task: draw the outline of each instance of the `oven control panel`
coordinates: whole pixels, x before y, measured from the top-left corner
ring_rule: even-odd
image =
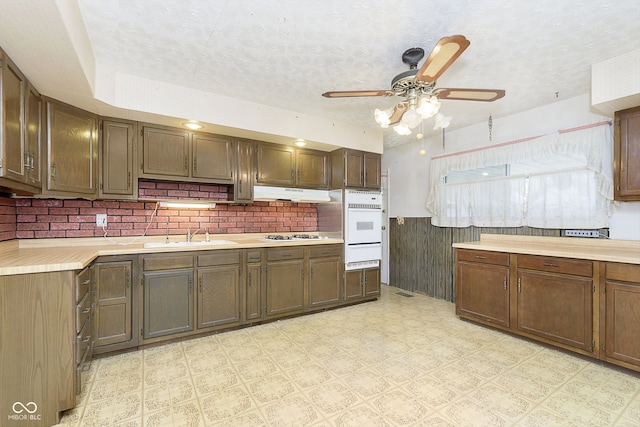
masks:
[[[381,192],[377,191],[346,190],[345,195],[345,202],[348,209],[382,209],[382,197]]]

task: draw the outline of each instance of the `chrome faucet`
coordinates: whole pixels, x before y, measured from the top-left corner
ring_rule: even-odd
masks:
[[[188,232],[186,238],[187,236],[187,242],[191,242],[193,237],[200,229],[198,229],[191,234],[190,229],[190,227],[188,227]]]

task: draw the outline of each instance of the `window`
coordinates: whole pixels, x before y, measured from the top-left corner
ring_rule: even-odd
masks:
[[[611,124],[607,121],[538,137],[432,158],[430,191],[427,203],[434,225],[456,227],[478,226],[509,227],[528,226],[542,228],[602,228],[608,226],[608,218],[616,205],[613,201],[612,139]]]

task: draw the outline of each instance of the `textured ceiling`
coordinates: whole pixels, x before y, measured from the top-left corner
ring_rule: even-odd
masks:
[[[640,48],[640,3],[636,0],[599,1],[567,0],[506,1],[502,0],[465,0],[449,1],[327,0],[315,2],[288,0],[125,0],[115,1],[77,0],[96,61],[120,72],[316,116],[376,128],[372,110],[394,105],[398,98],[371,98],[325,99],[320,94],[330,90],[389,89],[392,77],[408,69],[401,61],[401,54],[409,47],[422,47],[428,53],[442,36],[464,34],[472,44],[438,81],[436,87],[460,87],[506,89],[506,97],[493,103],[462,101],[443,101],[441,112],[454,117],[450,129],[459,128],[523,111],[590,92],[591,64]],[[388,148],[412,141],[414,136],[399,137],[390,129],[384,132],[384,147]],[[425,121],[424,134],[434,134],[431,119]]]

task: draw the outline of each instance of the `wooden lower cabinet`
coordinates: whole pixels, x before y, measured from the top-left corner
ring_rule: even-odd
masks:
[[[94,328],[95,340],[94,354],[99,354],[134,347],[138,344],[138,334],[133,332],[137,330],[137,320],[133,310],[134,304],[133,279],[135,259],[126,259],[106,257],[93,264],[93,273],[96,291],[95,324]]]
[[[152,338],[192,331],[194,327],[193,312],[194,308],[193,279],[193,269],[183,269],[153,272],[145,272],[143,278],[144,294],[143,321],[142,332],[144,339]]]
[[[593,317],[592,280],[588,278],[582,278],[534,271],[518,270],[517,299],[517,330],[589,352],[593,352],[593,332],[592,321]]]
[[[0,276],[0,412],[2,416],[1,426],[11,427],[53,426],[59,422],[60,412],[74,407],[76,396],[76,314],[77,291],[74,271],[53,272]],[[21,402],[25,405],[32,401],[38,409],[27,419],[22,419],[13,409],[14,402]]]
[[[290,315],[299,313],[303,311],[305,304],[304,253],[304,249],[300,247],[289,248],[267,249],[266,278],[266,287],[265,291],[266,301],[266,318],[271,318],[286,315]]]
[[[264,306],[263,297],[264,293],[263,288],[265,281],[263,278],[263,268],[262,264],[263,254],[263,250],[259,249],[245,251],[246,270],[245,297],[245,322],[255,322],[263,319],[263,311],[262,307]]]
[[[501,253],[457,248],[456,253],[456,313],[459,317],[497,327],[526,337],[635,370],[640,372],[640,337],[637,332],[640,321],[640,265],[534,255]]]
[[[490,253],[484,253],[476,260],[481,261],[489,260],[507,265],[497,265],[489,263],[464,261],[460,259],[457,264],[456,277],[456,314],[470,317],[474,319],[508,328],[510,324],[509,285],[509,256],[492,257]]]
[[[308,291],[308,309],[322,308],[337,305],[342,301],[342,281],[344,265],[342,258],[342,245],[329,245],[321,247],[309,249],[309,268]]]
[[[196,274],[198,287],[197,300],[197,329],[227,327],[239,325],[242,319],[241,312],[240,284],[241,268],[240,264],[241,258],[241,251],[216,251],[211,254],[198,255]]]
[[[602,304],[604,321],[604,358],[609,361],[637,369],[640,365],[640,337],[638,330],[640,323],[640,266],[616,263],[606,263],[604,270],[604,304]]]
[[[376,297],[380,295],[380,270],[379,266],[374,268],[370,268],[353,270],[346,271],[344,285],[345,289],[344,294],[344,298],[345,302],[354,302],[360,300]]]

